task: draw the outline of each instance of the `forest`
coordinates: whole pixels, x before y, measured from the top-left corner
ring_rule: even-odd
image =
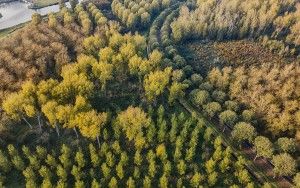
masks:
[[[300,2],[296,0],[196,0],[88,0],[80,3],[72,0],[69,7],[61,0],[59,12],[43,16],[34,12],[31,21],[7,36],[1,38],[0,55],[0,187],[52,188],[119,187],[161,187],[215,187],[246,188],[300,187],[300,32]]]

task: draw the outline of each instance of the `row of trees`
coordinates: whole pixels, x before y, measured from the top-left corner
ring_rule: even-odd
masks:
[[[295,0],[282,2],[278,0],[263,1],[248,1],[232,0],[220,1],[208,0],[206,1],[199,1],[194,5],[189,7],[183,6],[180,12],[180,15],[177,20],[172,23],[172,32],[174,40],[178,42],[190,38],[206,38],[222,40],[225,39],[235,39],[248,37],[255,38],[266,35],[271,39],[270,43],[270,47],[279,51],[283,55],[292,55],[300,53],[297,49],[299,45],[298,35],[299,21],[299,2]]]
[[[258,157],[271,158],[275,167],[274,171],[276,175],[283,175],[290,176],[296,173],[297,166],[296,162],[290,154],[294,154],[296,150],[296,141],[293,139],[284,137],[277,140],[276,147],[274,147],[271,141],[266,137],[262,136],[257,136],[256,128],[252,125],[257,125],[255,113],[251,110],[245,109],[237,102],[228,99],[228,95],[224,92],[220,90],[214,90],[214,86],[209,82],[202,82],[199,87],[200,89],[193,90],[190,94],[192,102],[204,112],[210,119],[217,120],[223,127],[223,132],[228,127],[233,129],[231,133],[233,139],[241,146],[245,141],[253,144],[257,154],[254,160]],[[217,80],[221,83],[225,83],[221,80]]]
[[[171,0],[148,0],[138,1],[126,0],[122,1],[118,0],[114,0],[112,3],[112,10],[115,15],[129,28],[133,29],[138,28],[143,28],[148,27],[154,15],[158,14],[161,9],[168,7],[171,5]]]
[[[296,80],[298,80],[300,73],[298,64],[282,65],[265,64],[260,66],[256,66],[232,68],[225,68],[221,70],[217,68],[210,71],[208,78],[209,82],[217,89],[229,94],[229,98],[236,100],[249,106],[259,117],[266,121],[266,127],[261,127],[268,130],[272,135],[278,135],[287,132],[292,136],[298,137],[300,122],[300,111],[299,101],[296,100],[300,96],[298,91],[299,85]]]
[[[224,148],[220,137],[213,137],[211,128],[205,128],[204,123],[182,113],[167,114],[162,105],[156,110],[150,107],[147,114],[143,109],[136,107],[131,107],[119,113],[113,121],[113,125],[106,125],[101,133],[99,150],[91,144],[87,147],[72,147],[65,145],[50,150],[40,146],[29,148],[25,146],[17,148],[12,145],[8,145],[7,149],[0,149],[0,182],[5,185],[9,180],[9,175],[20,171],[26,182],[18,182],[28,187],[45,187],[54,186],[65,187],[69,185],[76,187],[99,187],[99,185],[107,187],[160,187],[164,188],[172,186],[180,187],[185,186],[198,187],[202,185],[211,187],[220,186],[238,186],[251,187],[255,186],[249,173],[245,168],[245,160],[241,157],[234,161],[230,147]]]

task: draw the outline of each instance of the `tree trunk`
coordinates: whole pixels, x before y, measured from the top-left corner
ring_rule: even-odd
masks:
[[[77,139],[79,138],[76,128],[75,126],[73,129],[76,135]]]
[[[60,137],[60,134],[59,129],[56,123],[55,126],[55,127],[58,137]]]
[[[99,136],[98,134],[97,139],[98,146],[100,149],[100,145]]]
[[[22,118],[27,124],[30,128],[31,130],[33,128],[31,124],[27,121],[25,117],[22,117]]]
[[[256,153],[254,160],[253,160],[254,162],[257,158],[257,154]]]
[[[42,129],[41,116],[39,112],[37,116],[38,122],[38,124],[41,131]]]

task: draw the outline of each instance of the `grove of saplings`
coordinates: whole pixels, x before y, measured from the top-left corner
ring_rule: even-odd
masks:
[[[1,106],[0,136],[0,187],[110,187],[250,187],[273,187],[267,182],[258,182],[247,168],[248,161],[237,153],[233,153],[230,146],[224,146],[224,140],[201,120],[186,111],[178,102],[187,99],[212,122],[222,126],[224,130],[230,128],[232,137],[241,149],[246,141],[255,147],[256,158],[261,157],[272,160],[275,176],[289,176],[294,179],[295,187],[300,185],[300,176],[295,158],[299,154],[296,148],[296,140],[299,139],[300,121],[299,82],[300,78],[299,63],[281,64],[264,64],[257,66],[245,66],[214,68],[202,76],[194,70],[176,49],[176,43],[187,41],[191,39],[212,39],[216,40],[252,38],[263,43],[267,48],[294,59],[299,52],[298,30],[299,14],[297,2],[273,0],[267,1],[211,0],[180,2],[165,0],[112,0],[110,10],[103,10],[99,1],[97,6],[91,3],[75,4],[72,0],[70,9],[60,3],[61,10],[44,18],[37,14],[32,15],[32,21],[15,34],[2,39],[0,50],[0,100]],[[137,32],[149,30],[149,34],[142,35]]]

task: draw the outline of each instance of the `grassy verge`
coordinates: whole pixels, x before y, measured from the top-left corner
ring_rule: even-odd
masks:
[[[17,30],[24,27],[25,26],[27,22],[26,23],[22,23],[12,27],[0,30],[0,38],[6,37],[7,36]]]
[[[33,4],[28,7],[31,9],[38,9],[53,5],[55,5],[59,3],[59,0],[33,0],[32,3]],[[64,1],[67,2],[68,2],[68,0]]]
[[[58,0],[35,0],[31,3],[33,4],[29,6],[29,8],[34,9],[38,9],[49,6],[53,5],[58,4]]]

